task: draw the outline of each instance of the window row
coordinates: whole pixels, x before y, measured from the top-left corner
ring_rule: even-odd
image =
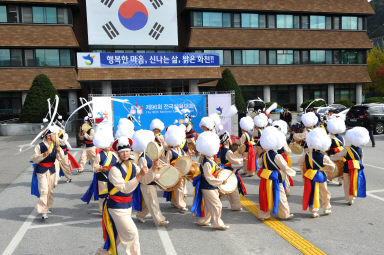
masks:
[[[163,50],[159,49],[155,50],[145,49],[147,50],[133,49],[97,49],[95,50],[93,50],[93,52],[104,53],[171,53],[176,52],[173,50]]]
[[[74,61],[73,56],[72,50],[68,49],[0,49],[0,67],[37,67],[46,66],[73,66]]]
[[[366,64],[366,50],[197,50],[194,52],[214,53],[218,53],[220,57],[220,65],[304,65],[313,64],[317,65],[322,64]]]
[[[248,13],[204,12],[192,12],[192,27],[213,27],[236,28],[261,28],[282,29],[309,29],[332,30],[366,30],[366,17],[348,16],[331,16],[309,15],[266,14]]]
[[[6,5],[0,5],[0,23],[24,23],[47,24],[72,24],[72,17],[71,12],[69,8],[53,7],[46,7],[28,6]]]

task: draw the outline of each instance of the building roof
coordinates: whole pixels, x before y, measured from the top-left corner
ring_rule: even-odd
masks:
[[[78,80],[81,81],[106,80],[154,80],[185,79],[204,80],[221,79],[221,72],[219,67],[205,67],[203,68],[106,68],[84,69],[78,69]]]
[[[288,12],[304,12],[327,13],[364,14],[365,15],[374,14],[374,11],[367,0],[290,0],[235,0],[186,0],[186,8],[213,9],[220,9],[247,10],[271,11]]]
[[[0,75],[1,79],[0,84],[0,91],[10,91],[25,90],[29,90],[32,84],[33,79],[39,74],[43,74],[47,75],[52,82],[55,88],[60,90],[77,89],[81,88],[80,84],[77,80],[76,70],[72,67],[65,68],[59,67],[61,68],[0,68]]]
[[[192,28],[188,45],[189,48],[215,49],[230,48],[252,48],[256,49],[260,48],[279,49],[322,49],[331,48],[335,49],[339,48],[346,49],[367,49],[372,48],[372,44],[369,39],[365,31],[352,31],[312,30],[288,30],[266,29],[234,29],[212,28]]]
[[[68,25],[27,25],[21,24],[10,25],[0,25],[0,33],[1,35],[0,46],[5,47],[67,47],[79,47],[79,45],[72,28],[72,26]]]
[[[290,65],[288,66],[262,66],[222,67],[222,71],[226,68],[230,69],[239,85],[291,85],[304,84],[329,84],[352,83],[364,83],[371,82],[366,65],[309,65],[305,66],[299,65]],[[215,86],[217,82],[209,82],[200,86]]]
[[[78,4],[78,0],[7,0],[3,2],[12,2],[17,3],[15,2],[32,3],[44,3],[65,4]]]

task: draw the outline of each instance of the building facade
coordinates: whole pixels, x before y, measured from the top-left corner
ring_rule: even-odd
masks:
[[[17,116],[34,77],[41,73],[47,74],[66,103],[69,113],[77,107],[77,98],[89,94],[161,93],[191,91],[213,91],[223,69],[230,68],[243,92],[245,100],[261,97],[265,102],[274,101],[293,110],[297,109],[303,101],[316,97],[326,98],[329,104],[342,99],[349,99],[357,103],[362,102],[362,84],[370,81],[366,66],[366,53],[372,46],[366,32],[366,17],[374,13],[370,5],[366,0],[256,0],[240,0],[236,1],[224,0],[177,0],[177,23],[178,41],[177,45],[130,45],[129,40],[123,45],[89,44],[89,37],[86,0],[8,0],[0,2],[0,115],[4,117]],[[76,52],[146,52],[150,53],[163,52],[196,52],[219,53],[221,68],[155,68],[81,69],[76,66]],[[91,3],[107,6],[121,4],[127,0],[95,0]],[[162,8],[159,1],[143,1],[148,7]]]

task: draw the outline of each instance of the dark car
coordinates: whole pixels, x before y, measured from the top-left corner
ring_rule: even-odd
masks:
[[[369,123],[373,127],[373,131],[377,134],[384,134],[384,104],[373,103],[371,104],[365,104],[353,106],[348,112],[346,116],[346,124],[348,127],[361,126],[366,126],[366,123]]]

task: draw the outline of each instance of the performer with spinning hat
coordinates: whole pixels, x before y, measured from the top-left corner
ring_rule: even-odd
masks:
[[[88,160],[90,161],[92,168],[95,160],[96,155],[96,151],[95,147],[93,143],[94,130],[92,127],[91,122],[88,116],[84,116],[84,123],[81,128],[81,133],[79,138],[84,141],[85,145],[82,147],[83,149],[79,162],[79,169],[76,171],[81,174],[84,170],[85,165]]]
[[[327,128],[331,136],[331,145],[328,151],[327,152],[328,156],[331,156],[336,154],[344,150],[344,146],[345,142],[344,139],[341,134],[345,132],[346,130],[346,126],[344,120],[339,118],[331,118],[327,123]],[[339,178],[338,176],[339,184],[340,185],[342,185],[343,179],[341,175]]]
[[[153,160],[145,153],[147,147],[149,143],[155,141],[155,136],[153,132],[148,130],[137,130],[132,138],[133,142],[132,150],[139,153],[139,164],[140,168],[148,168],[149,170],[147,174],[143,176],[140,182],[140,186],[141,194],[143,198],[144,202],[140,211],[136,214],[136,218],[144,224],[146,215],[150,214],[154,220],[155,224],[158,226],[165,226],[169,224],[161,212],[157,196],[156,180],[159,178],[159,159]]]
[[[166,143],[170,146],[170,149],[166,152],[165,161],[168,164],[174,166],[176,160],[185,155],[185,153],[180,147],[185,139],[185,133],[183,128],[175,125],[170,125],[165,134],[165,139]],[[185,180],[183,177],[178,187],[174,191],[170,192],[164,192],[164,197],[168,200],[166,201],[171,201],[174,206],[180,210],[180,212],[184,212],[188,211],[185,200],[184,195],[185,185]]]
[[[277,150],[283,147],[286,142],[285,136],[275,127],[268,127],[264,129],[260,139],[260,144],[265,151],[259,160],[260,169],[257,174],[261,179],[259,189],[259,199],[260,209],[258,217],[259,219],[264,220],[271,218],[271,213],[277,214],[280,219],[287,220],[293,218],[293,214],[290,213],[290,210],[283,184],[281,173],[292,176],[296,175],[295,171],[289,167],[283,156],[277,153]]]
[[[92,198],[99,201],[99,211],[102,212],[105,198],[108,196],[108,175],[110,170],[119,160],[118,156],[115,152],[111,151],[111,145],[113,141],[113,137],[111,127],[105,124],[98,124],[96,128],[93,141],[96,147],[101,150],[96,156],[95,162],[93,166],[94,175],[90,186],[84,195],[84,196],[80,199],[88,204]]]
[[[238,170],[235,170],[232,166],[232,164],[237,165],[243,165],[243,159],[238,157],[229,149],[231,142],[230,136],[228,132],[226,132],[220,136],[220,142],[221,146],[219,156],[220,154],[220,161],[223,168],[228,170],[235,171],[235,175],[238,182],[238,186],[235,191],[228,195],[228,199],[230,203],[231,209],[234,211],[242,211],[241,205],[240,198],[239,194],[246,195],[247,193],[243,182],[241,177],[238,173]]]
[[[56,143],[56,139],[58,131],[57,126],[49,126],[44,135],[43,133],[44,139],[40,144],[35,146],[34,153],[32,157],[34,164],[34,171],[32,180],[31,191],[32,195],[36,195],[39,199],[37,206],[37,213],[41,215],[43,220],[48,218],[47,214],[52,206],[54,197],[53,192],[55,181],[55,160],[64,160],[64,154],[58,143]]]
[[[363,152],[361,147],[369,142],[369,133],[367,129],[363,127],[354,127],[346,132],[346,142],[352,145],[347,147],[340,152],[330,157],[334,160],[338,160],[343,159],[344,163],[344,172],[343,176],[344,182],[344,188],[345,198],[349,205],[353,205],[356,197],[366,197],[366,184],[363,161]]]
[[[310,131],[311,133],[312,128],[316,126],[318,121],[318,119],[314,112],[309,112],[304,114],[303,114],[301,118],[303,125],[304,123],[305,128],[304,132],[300,133],[296,133],[293,135],[293,139],[297,142],[300,143],[304,143],[303,148],[304,146],[304,152],[308,152],[309,150],[307,145],[305,141],[306,140],[306,136]]]
[[[286,141],[284,145],[284,146],[278,150],[277,151],[279,154],[283,156],[289,167],[292,167],[292,163],[289,155],[290,155],[292,151],[291,150],[288,145]],[[286,195],[289,196],[290,194],[290,187],[294,185],[293,180],[291,176],[287,175],[283,172],[281,172],[283,183],[283,185],[285,189]],[[277,120],[272,123],[272,126],[276,127],[282,134],[283,134],[285,138],[288,132],[288,125],[285,121],[281,120]]]
[[[193,184],[195,188],[195,193],[194,200],[191,211],[196,217],[200,217],[197,224],[200,226],[210,226],[211,219],[213,222],[214,229],[225,230],[230,227],[225,225],[221,218],[222,206],[217,187],[223,184],[226,184],[226,180],[216,179],[218,168],[212,157],[218,152],[220,145],[220,141],[217,135],[211,132],[204,132],[199,135],[196,144],[197,149],[204,157],[204,158],[200,166],[200,173],[195,173]]]
[[[126,137],[120,137],[115,147],[118,152],[120,160],[116,165],[111,168],[108,178],[108,192],[109,194],[104,203],[103,210],[103,230],[105,243],[103,249],[100,249],[97,254],[117,254],[117,248],[121,242],[127,254],[140,254],[140,248],[138,231],[131,217],[132,209],[132,194],[143,177],[148,171],[147,167],[140,168],[129,160],[130,156],[132,142],[133,141]]]
[[[200,128],[204,131],[209,131],[216,132],[214,131],[215,125],[214,120],[210,117],[207,116],[202,118],[199,124]]]
[[[256,147],[256,157],[259,158],[262,152],[262,149],[259,141],[262,134],[262,130],[268,125],[268,118],[264,113],[260,113],[254,117],[254,123],[256,128],[254,130],[252,134]]]
[[[244,163],[243,168],[243,173],[247,176],[249,177],[254,175],[256,170],[257,170],[256,161],[256,157],[254,147],[254,143],[253,141],[251,132],[254,126],[254,123],[251,117],[244,117],[240,119],[240,125],[242,133],[240,140],[240,142],[244,147],[245,145],[245,150],[243,154]]]
[[[316,128],[307,134],[306,141],[309,151],[304,154],[299,160],[298,163],[303,171],[304,184],[303,207],[304,211],[308,209],[311,211],[313,219],[319,217],[319,211],[320,207],[324,209],[324,214],[331,214],[331,206],[330,201],[331,195],[327,188],[327,178],[326,174],[332,173],[335,169],[335,165],[328,156],[323,153],[328,150],[331,144],[331,140],[323,128]]]

